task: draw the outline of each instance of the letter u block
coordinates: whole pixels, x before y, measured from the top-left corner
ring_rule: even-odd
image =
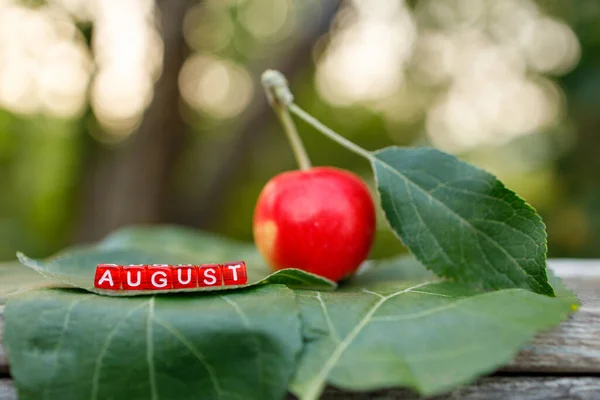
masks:
[[[220,265],[216,264],[204,264],[198,266],[198,287],[222,286],[222,273]]]
[[[145,265],[130,265],[128,266],[123,266],[121,274],[122,290],[147,290],[148,288],[147,270]]]
[[[157,290],[164,290],[172,288],[172,269],[170,265],[160,264],[153,265],[148,265],[147,269],[148,289]]]
[[[244,261],[236,261],[231,263],[223,264],[222,266],[224,285],[228,286],[231,285],[242,285],[247,283],[246,265]]]
[[[172,288],[197,288],[197,268],[193,265],[177,265],[172,267]]]
[[[114,264],[99,264],[97,267],[94,282],[94,286],[98,288],[115,290],[119,290],[121,287],[121,273],[122,267],[118,265]]]

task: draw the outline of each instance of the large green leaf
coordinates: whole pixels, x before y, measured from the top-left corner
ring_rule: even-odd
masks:
[[[414,149],[391,147],[376,151],[371,159],[383,208],[390,225],[404,243],[421,262],[440,276],[452,278],[458,282],[474,284],[487,289],[524,288],[541,294],[554,295],[553,289],[548,282],[545,268],[546,250],[546,234],[544,224],[533,208],[506,187],[492,175],[437,150],[424,148]]]
[[[177,227],[125,228],[114,233],[95,245],[69,249],[47,260],[33,260],[22,254],[18,254],[20,262],[45,276],[66,285],[80,288],[96,293],[115,296],[124,296],[186,292],[226,290],[231,287],[223,286],[186,289],[132,291],[117,291],[94,288],[94,277],[96,266],[101,263],[111,263],[123,265],[132,264],[190,264],[221,263],[243,259],[247,264],[248,286],[270,283],[281,283],[293,287],[302,287],[326,290],[335,288],[336,284],[328,279],[306,272],[294,269],[289,269],[273,272],[265,263],[253,245],[232,240],[204,232],[199,232]]]
[[[18,293],[10,297],[6,310],[6,335],[4,339],[16,384],[22,398],[94,398],[134,399],[150,397],[155,389],[158,399],[215,398],[214,375],[219,377],[219,391],[243,398],[282,398],[286,383],[294,373],[290,389],[303,400],[317,398],[327,383],[349,390],[369,390],[394,386],[407,386],[427,395],[446,391],[497,368],[511,359],[521,347],[537,333],[558,324],[577,306],[577,299],[552,276],[557,297],[544,296],[522,289],[508,289],[490,292],[455,282],[441,282],[412,257],[400,257],[393,259],[366,263],[353,280],[343,283],[338,291],[295,290],[296,302],[291,301],[294,292],[280,285],[264,285],[233,292],[215,292],[120,298],[101,296],[71,289],[49,289]],[[256,371],[261,369],[277,375],[257,380]],[[301,335],[304,345],[297,364],[289,361],[297,355]],[[260,352],[256,350],[255,337],[266,338]],[[151,373],[148,353],[154,356]]]
[[[253,246],[178,228],[138,228],[121,230],[93,246],[66,251],[45,262],[22,260],[47,276],[88,290],[95,265],[100,262],[131,263],[193,263],[246,259],[252,282],[266,283],[233,292],[212,292],[120,298],[101,296],[72,289],[39,289],[12,295],[6,309],[6,334],[4,340],[15,381],[21,398],[184,398],[203,397],[281,398],[292,375],[290,390],[304,400],[317,399],[326,383],[350,390],[368,390],[394,386],[410,387],[425,395],[440,393],[467,382],[506,363],[538,332],[556,325],[577,307],[577,299],[552,276],[557,297],[544,296],[519,288],[487,292],[479,285],[441,281],[412,256],[366,262],[354,278],[332,293],[330,282],[298,272],[299,282],[282,274],[279,281],[295,288],[295,292],[281,285],[266,285],[278,274],[270,274]]]
[[[20,399],[208,399],[282,399],[302,345],[298,313],[292,290],[282,285],[267,285],[235,292],[118,298],[97,295],[73,289],[54,289],[36,290],[11,296],[5,310],[5,343],[12,374],[17,386]]]
[[[386,387],[401,386],[412,388],[424,395],[437,394],[470,381],[479,375],[490,372],[510,361],[522,346],[540,331],[555,326],[577,307],[578,300],[556,278],[557,298],[541,295],[522,289],[506,289],[486,293],[465,284],[432,280],[410,283],[400,278],[403,274],[393,262],[386,262],[375,269],[362,273],[353,281],[335,292],[297,291],[302,316],[305,345],[291,389],[302,400],[317,399],[327,383],[348,390],[372,390]],[[416,279],[419,275],[418,263],[400,259]],[[422,269],[420,276],[427,276]]]

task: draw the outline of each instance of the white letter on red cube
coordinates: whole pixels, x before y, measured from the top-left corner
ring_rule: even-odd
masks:
[[[172,283],[173,288],[197,288],[197,268],[192,265],[177,265],[172,267]]]
[[[221,269],[220,265],[216,264],[204,264],[198,266],[198,287],[221,286],[222,284],[222,276]]]
[[[148,265],[147,269],[148,289],[161,290],[171,289],[172,285],[172,270],[171,266],[164,264],[156,264],[152,265]]]
[[[119,290],[121,286],[121,266],[114,264],[99,264],[97,267],[95,276],[94,285],[97,288]]]
[[[237,261],[222,265],[224,285],[242,285],[247,283],[246,265],[244,261]]]
[[[121,275],[122,285],[123,290],[146,290],[148,287],[146,267],[145,265],[130,265],[128,266],[123,266]]]

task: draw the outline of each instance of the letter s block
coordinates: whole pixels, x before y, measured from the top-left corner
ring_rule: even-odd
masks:
[[[197,268],[192,265],[177,265],[172,267],[172,288],[197,288]]]
[[[155,290],[164,290],[172,288],[172,269],[170,265],[158,265],[148,265],[147,269],[148,289]]]
[[[121,274],[122,290],[148,290],[148,284],[146,266],[144,265],[130,265],[128,266],[123,266]]]
[[[237,261],[222,265],[224,285],[242,285],[247,283],[246,265],[244,261]]]
[[[94,282],[94,286],[97,288],[117,290],[121,289],[121,273],[122,267],[118,265],[114,264],[99,264],[97,267]]]
[[[201,287],[218,286],[222,286],[222,273],[220,265],[216,264],[204,264],[198,266],[198,286]]]

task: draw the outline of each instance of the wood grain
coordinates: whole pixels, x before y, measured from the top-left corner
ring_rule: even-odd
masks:
[[[577,400],[600,400],[600,377],[565,377],[561,378],[551,377],[487,377],[479,380],[475,383],[455,390],[445,395],[427,398],[427,400],[562,400],[566,399]],[[330,400],[370,400],[374,399],[383,400],[417,400],[423,398],[408,390],[396,389],[364,393],[350,393],[331,388],[327,388],[321,399]]]
[[[17,398],[15,390],[11,380],[4,378],[0,378],[0,400],[16,400]]]
[[[550,260],[549,266],[579,298],[583,304],[579,311],[555,329],[538,335],[531,344],[525,347],[512,363],[501,369],[501,373],[509,372],[512,376],[494,376],[480,379],[475,384],[457,389],[448,395],[432,398],[436,400],[449,399],[480,400],[511,399],[586,399],[595,400],[600,399],[600,260]],[[327,399],[417,399],[420,398],[408,390],[388,390],[369,393],[348,393],[329,387],[322,398]],[[4,306],[0,304],[0,400],[14,400],[16,396],[9,375],[8,365],[2,345],[3,319]],[[532,374],[549,376],[519,376]]]
[[[549,377],[487,377],[479,380],[475,383],[455,390],[445,395],[428,398],[428,400],[560,400],[566,399],[577,400],[596,400],[600,398],[600,377],[565,377],[561,378]],[[325,400],[370,400],[374,399],[383,400],[419,400],[423,398],[408,390],[396,389],[362,393],[350,393],[328,387],[321,398]],[[7,379],[0,379],[0,400],[17,400],[16,392],[11,380]],[[290,396],[290,400],[295,398]]]
[[[548,263],[556,275],[562,278],[567,287],[573,290],[583,304],[581,308],[565,322],[551,331],[543,333],[537,336],[532,344],[523,349],[512,363],[502,370],[514,372],[562,374],[566,373],[589,374],[600,374],[600,261],[564,260],[552,260]]]

